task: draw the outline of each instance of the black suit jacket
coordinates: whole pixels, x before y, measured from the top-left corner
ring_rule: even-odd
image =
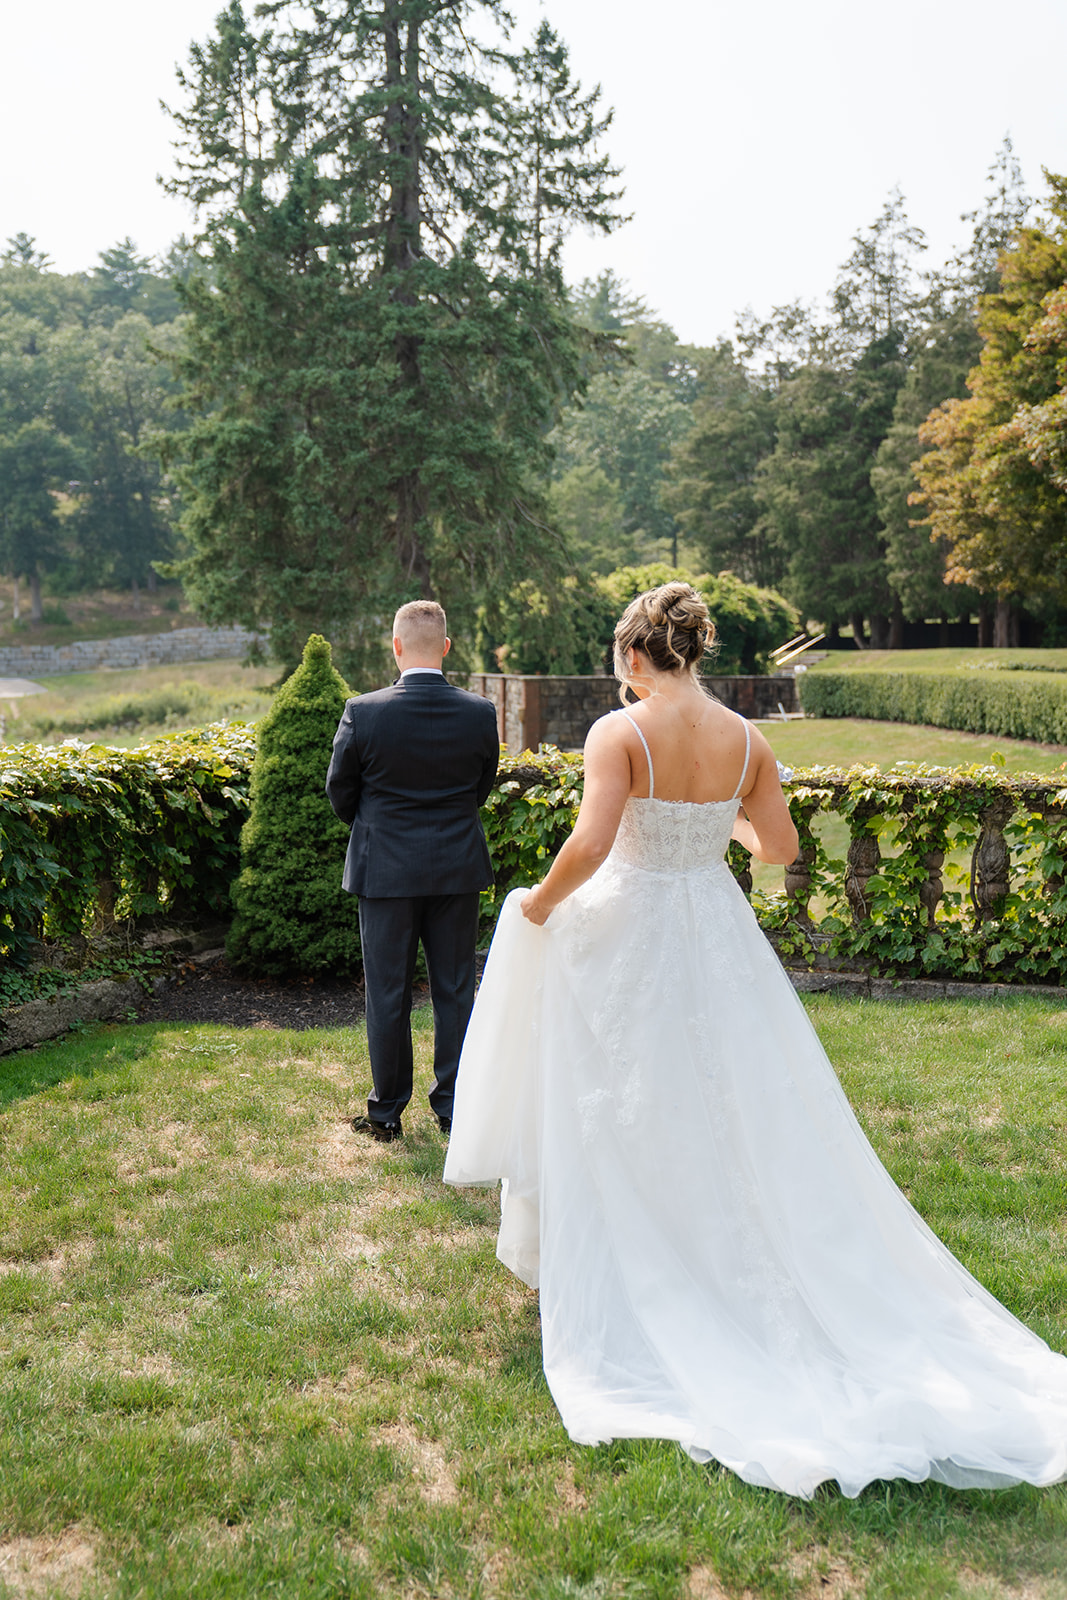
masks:
[[[418,673],[392,686],[348,700],[336,735],[325,789],[336,814],[351,827],[343,880],[347,891],[370,897],[401,897],[476,892],[494,881],[478,810],[494,784],[500,752],[495,709],[489,701],[449,684],[442,675]]]

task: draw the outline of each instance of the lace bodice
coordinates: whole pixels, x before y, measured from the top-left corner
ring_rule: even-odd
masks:
[[[611,856],[631,866],[658,872],[689,871],[722,863],[737,812],[737,799],[702,804],[630,797],[626,804]]]
[[[745,761],[734,796],[722,801],[700,803],[654,799],[655,779],[651,754],[646,738],[636,720],[623,710],[620,714],[626,717],[639,736],[648,764],[650,793],[648,798],[632,797],[627,801],[610,857],[642,869],[660,872],[683,872],[722,864],[737,813],[738,800],[748,768],[751,748],[749,724],[745,721]]]

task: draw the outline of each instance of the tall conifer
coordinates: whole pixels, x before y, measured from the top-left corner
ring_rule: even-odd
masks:
[[[260,4],[254,26],[233,0],[210,41],[194,49],[178,119],[186,150],[173,188],[199,206],[213,263],[213,285],[190,283],[191,339],[182,373],[197,423],[169,444],[183,490],[190,555],[181,577],[205,617],[269,627],[276,654],[291,663],[309,627],[328,628],[346,674],[362,682],[383,680],[388,620],[398,600],[431,594],[445,602],[461,645],[478,602],[504,582],[563,563],[538,491],[551,452],[545,440],[560,407],[583,386],[582,341],[568,313],[558,264],[560,239],[577,222],[608,230],[615,223],[613,171],[595,149],[608,121],[570,79],[563,45],[542,28],[531,51],[509,55],[498,0],[379,0],[363,5],[333,0],[308,8]]]

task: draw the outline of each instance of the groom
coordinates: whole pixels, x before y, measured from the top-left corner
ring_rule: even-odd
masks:
[[[365,981],[367,1033],[373,1084],[366,1117],[356,1118],[352,1126],[386,1142],[402,1137],[401,1114],[411,1098],[413,1060],[410,1021],[413,976],[420,939],[425,953],[434,1017],[434,1087],[428,1099],[444,1133],[450,1131],[456,1069],[474,998],[479,891],[492,883],[492,869],[478,813],[495,780],[500,750],[495,710],[489,701],[452,686],[443,676],[442,662],[450,647],[444,611],[435,601],[415,601],[401,607],[394,620],[392,647],[400,678],[393,686],[349,700],[335,737],[326,788],[334,812],[351,827],[342,887],[357,895]]]

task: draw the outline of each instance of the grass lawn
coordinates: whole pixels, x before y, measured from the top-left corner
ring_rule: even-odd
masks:
[[[970,672],[1001,669],[1018,670],[1027,666],[1040,670],[1067,672],[1067,648],[1032,648],[980,649],[976,647],[912,649],[902,651],[849,650],[828,652],[824,660],[813,665],[809,670],[818,671],[957,672]]]
[[[722,1600],[723,1596],[869,1597],[873,1600],[1062,1600],[1067,1594],[1067,1489],[954,1493],[938,1486],[876,1485],[853,1503],[826,1488],[808,1505],[749,1487],[659,1441],[576,1447],[564,1434],[541,1375],[536,1299],[494,1261],[496,1197],[442,1187],[443,1142],[425,1106],[430,1039],[427,1013],[418,1014],[420,1096],[403,1145],[380,1146],[351,1133],[345,1118],[361,1109],[368,1073],[360,1029],[298,1034],[171,1026],[99,1028],[0,1065],[0,1594],[129,1597],[464,1597],[468,1600]],[[1067,1347],[1067,1147],[1067,1013],[1043,1001],[878,1006],[816,997],[808,1007],[883,1158],[931,1224],[1008,1305],[1060,1349]]]
[[[779,760],[789,767],[873,765],[885,771],[898,762],[918,762],[949,767],[991,764],[996,753],[1004,757],[1004,772],[1055,775],[1067,762],[1067,748],[938,728],[854,718],[806,718],[788,722],[768,721],[759,724]]]
[[[11,742],[38,740],[56,744],[71,735],[129,749],[162,734],[225,719],[254,720],[264,716],[272,701],[266,687],[279,679],[278,666],[246,667],[233,659],[202,663],[184,663],[123,670],[107,669],[38,679],[45,692],[16,701],[16,715],[7,726]]]

